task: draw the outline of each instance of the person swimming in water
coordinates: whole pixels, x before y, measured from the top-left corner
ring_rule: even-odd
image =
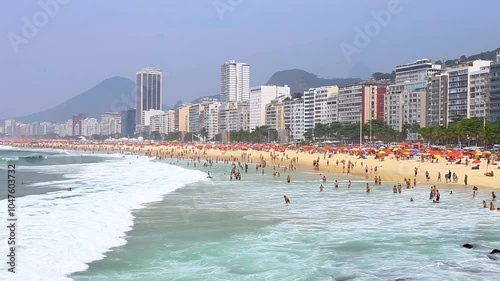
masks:
[[[483,208],[488,208],[487,205],[486,201],[484,199],[483,201]]]
[[[319,188],[320,190],[321,193],[324,189],[324,186],[321,184]]]
[[[284,195],[285,204],[290,204],[290,200],[288,196]]]
[[[493,210],[491,211],[495,210],[495,206],[494,206],[493,202],[490,202],[490,210]]]

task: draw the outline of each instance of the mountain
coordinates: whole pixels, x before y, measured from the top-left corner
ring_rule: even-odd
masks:
[[[217,95],[207,96],[200,97],[192,101],[193,105],[194,104],[201,102],[201,100],[206,99],[206,98],[209,99],[215,99],[219,100],[220,98],[220,94],[215,94]]]
[[[463,55],[459,58],[447,60],[444,63],[447,67],[453,66],[459,63],[476,60],[486,60],[495,61],[496,59],[496,53],[500,51],[500,47],[496,49],[491,51],[485,51],[478,54],[474,54],[467,57],[467,56]],[[439,60],[434,63],[438,64],[443,64],[442,60]]]
[[[64,122],[73,116],[82,113],[87,113],[88,117],[100,118],[101,114],[105,112],[116,112],[130,108],[135,108],[135,99],[136,95],[135,88],[135,84],[132,80],[122,77],[113,77],[103,81],[92,88],[76,96],[57,106],[40,112],[14,119],[25,122],[37,122],[47,121]]]
[[[274,73],[266,84],[269,85],[288,85],[292,93],[302,92],[310,88],[314,88],[322,86],[336,85],[340,86],[354,83],[362,81],[358,78],[334,78],[330,79],[320,78],[313,74],[303,70],[297,69],[293,69],[289,70],[285,70]]]

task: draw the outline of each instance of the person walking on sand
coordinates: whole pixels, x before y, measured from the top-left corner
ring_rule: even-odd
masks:
[[[441,174],[442,173],[438,172],[437,182],[441,182]]]
[[[467,187],[468,176],[466,173],[464,176],[464,183]]]

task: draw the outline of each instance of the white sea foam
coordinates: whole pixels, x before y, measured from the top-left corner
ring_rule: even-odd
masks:
[[[72,179],[81,182],[71,192],[66,190],[47,194],[26,196],[17,199],[17,210],[18,214],[16,252],[18,258],[17,273],[9,275],[7,280],[71,280],[67,276],[74,272],[86,270],[91,261],[102,259],[111,248],[126,244],[125,234],[133,225],[133,210],[143,208],[144,204],[161,200],[162,196],[192,182],[208,180],[203,172],[189,170],[179,167],[156,162],[143,158],[128,157],[124,159],[116,159],[112,161],[89,164],[65,165]],[[6,263],[1,261],[0,270],[6,278]],[[7,210],[7,201],[3,199],[0,203],[0,210]],[[7,241],[2,234],[0,244],[7,250]],[[1,221],[6,221],[6,212],[0,212]],[[67,179],[59,183],[67,186]]]

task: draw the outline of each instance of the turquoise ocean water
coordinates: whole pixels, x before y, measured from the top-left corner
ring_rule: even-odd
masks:
[[[281,172],[281,177],[273,177],[269,168],[264,175],[251,164],[247,173],[242,172],[242,181],[229,180],[230,165],[217,163],[210,167],[171,159],[160,161],[130,156],[81,154],[77,152],[31,151],[2,149],[0,155],[14,158],[25,153],[44,153],[48,157],[27,162],[18,158],[18,170],[24,174],[26,192],[20,200],[19,219],[22,223],[18,235],[21,242],[19,273],[4,280],[328,280],[499,280],[500,262],[487,254],[494,248],[500,248],[500,213],[483,209],[481,201],[490,197],[490,191],[480,190],[476,199],[472,199],[470,190],[455,184],[441,188],[441,203],[433,204],[428,198],[428,187],[405,190],[400,194],[392,194],[392,182],[373,187],[370,195],[365,192],[366,180],[337,174],[327,174],[326,190],[320,193],[321,176],[316,172]],[[5,195],[1,193],[0,210],[6,210]],[[284,205],[283,195],[289,196],[292,204]],[[474,249],[463,249],[464,242],[475,245]],[[335,179],[341,183],[337,190],[332,184]],[[293,182],[287,184],[285,178],[290,173]],[[352,188],[347,188],[347,179],[352,180]],[[214,179],[205,177],[208,170]],[[416,202],[408,202],[411,196]],[[5,271],[3,262],[0,270]]]

